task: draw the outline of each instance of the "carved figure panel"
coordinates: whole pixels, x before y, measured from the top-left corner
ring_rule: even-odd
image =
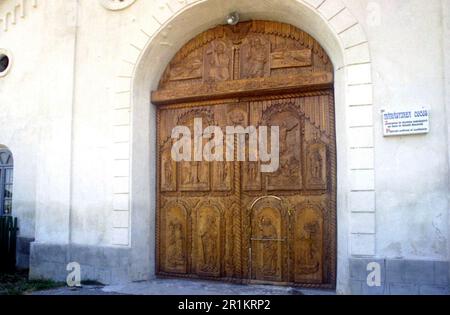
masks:
[[[220,192],[229,192],[233,189],[234,171],[234,165],[232,162],[226,161],[226,154],[228,149],[226,139],[226,127],[234,125],[233,121],[239,124],[245,124],[246,116],[246,111],[239,111],[239,105],[232,103],[234,104],[216,106],[215,111],[217,126],[221,128],[224,146],[222,148],[222,161],[214,161],[212,164],[212,190]]]
[[[204,162],[199,162],[194,161],[190,162],[179,162],[180,178],[180,187],[181,191],[209,191],[209,167],[208,163]]]
[[[324,143],[314,142],[307,145],[306,166],[306,184],[309,189],[318,190],[327,190],[327,147]]]
[[[251,266],[253,279],[269,281],[283,281],[284,269],[283,261],[287,240],[285,237],[285,221],[282,214],[282,211],[275,202],[264,202],[260,206],[256,207],[253,211],[251,219],[252,231],[251,235],[252,257],[252,264]]]
[[[277,172],[267,175],[267,190],[300,190],[302,185],[302,169],[301,148],[298,144],[302,143],[301,141],[303,124],[301,119],[295,111],[289,110],[289,106],[281,105],[274,111],[269,107],[270,117],[264,120],[271,126],[279,127],[279,150],[280,154],[279,161],[279,168]]]
[[[186,209],[179,205],[172,204],[163,210],[163,216],[164,220],[163,224],[164,246],[164,269],[166,272],[181,273],[187,273],[187,216]]]
[[[191,161],[185,161],[179,162],[179,185],[181,191],[210,191],[210,172],[211,164],[205,161],[198,161],[195,160],[195,144],[197,140],[201,145],[201,150],[208,141],[202,137],[202,134],[195,134],[195,119],[202,119],[201,132],[203,132],[203,125],[208,126],[214,124],[213,115],[209,110],[193,110],[185,113],[178,119],[178,125],[187,127],[191,132]],[[195,137],[199,137],[196,140]]]
[[[259,162],[245,162],[242,167],[243,167],[242,175],[243,177],[243,190],[248,191],[260,191],[261,189],[261,171],[260,173],[261,166]]]
[[[225,161],[223,162],[214,162],[212,165],[213,168],[212,173],[212,181],[213,191],[228,192],[232,190],[233,170],[233,164]]]
[[[176,163],[171,156],[171,149],[172,141],[168,140],[162,147],[161,150],[161,191],[172,192],[177,190],[177,178],[176,174],[177,170]]]
[[[222,261],[222,241],[221,241],[223,233],[222,228],[222,220],[220,211],[215,207],[208,205],[203,205],[197,210],[196,223],[197,223],[195,228],[196,234],[195,246],[196,246],[194,261],[197,263],[197,273],[203,275],[216,277],[220,276]]]
[[[270,43],[263,36],[259,35],[255,35],[247,38],[241,48],[241,66],[240,79],[258,78],[267,77],[270,75]]]
[[[232,79],[232,51],[230,47],[223,41],[215,41],[208,46],[206,50],[205,65],[206,81],[226,81]]]
[[[307,67],[312,65],[312,54],[311,50],[307,49],[297,50],[285,51],[273,52],[271,55],[271,69],[289,68],[302,67]]]
[[[172,63],[170,66],[169,80],[173,81],[177,81],[193,79],[198,79],[203,77],[203,50],[196,50],[191,53],[186,59],[180,60]]]
[[[323,261],[323,220],[321,211],[313,205],[306,205],[296,211],[295,216],[294,228],[292,229],[294,243],[293,246],[294,249],[292,253],[294,256],[294,277],[296,282],[309,283],[321,283],[323,275],[322,273]]]

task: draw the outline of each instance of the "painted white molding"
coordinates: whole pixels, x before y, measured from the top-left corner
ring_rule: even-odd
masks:
[[[12,25],[16,25],[19,19],[24,19],[29,13],[27,6],[29,2],[32,8],[37,8],[38,4],[38,0],[16,0],[10,8],[4,12],[0,12],[0,31],[8,32],[8,31]]]
[[[130,6],[136,2],[136,0],[99,0],[100,4],[105,8],[109,10],[115,11],[122,10],[129,7]]]

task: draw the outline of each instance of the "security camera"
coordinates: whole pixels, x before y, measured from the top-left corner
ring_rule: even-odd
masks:
[[[239,23],[240,18],[239,13],[235,12],[231,13],[227,16],[227,23],[230,25],[235,25]]]

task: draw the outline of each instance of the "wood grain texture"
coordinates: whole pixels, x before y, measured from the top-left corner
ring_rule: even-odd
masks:
[[[158,105],[158,128],[157,271],[158,275],[222,280],[227,281],[273,283],[310,287],[334,288],[336,279],[336,151],[334,116],[333,67],[320,45],[305,33],[287,24],[262,21],[251,21],[232,26],[220,26],[201,34],[183,47],[169,65],[161,80],[159,89],[152,93],[152,102]],[[225,126],[280,126],[280,168],[274,173],[260,173],[261,162],[188,162],[174,162],[170,156],[172,128],[179,125],[187,126],[193,130],[194,118],[202,118],[204,127],[219,126],[225,134]]]

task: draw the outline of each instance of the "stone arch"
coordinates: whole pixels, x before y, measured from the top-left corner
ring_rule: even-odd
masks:
[[[196,35],[218,24],[223,24],[225,16],[232,11],[240,11],[243,20],[255,19],[270,20],[291,24],[313,36],[323,47],[331,59],[335,69],[335,81],[338,159],[338,275],[337,284],[338,292],[348,292],[348,257],[352,255],[374,256],[375,252],[375,236],[373,232],[367,233],[358,229],[358,233],[353,234],[349,223],[358,221],[356,212],[375,212],[374,151],[371,60],[368,41],[361,25],[341,0],[287,0],[269,1],[233,0],[224,2],[220,0],[169,1],[160,1],[159,12],[151,15],[152,23],[146,23],[146,27],[138,27],[130,37],[130,44],[122,58],[123,62],[117,79],[115,117],[132,114],[129,123],[114,127],[115,137],[120,138],[114,158],[116,164],[128,163],[130,188],[126,200],[122,191],[114,196],[114,207],[131,210],[131,244],[134,258],[142,263],[142,255],[146,255],[143,264],[135,267],[145,273],[148,266],[154,266],[154,214],[148,209],[154,209],[155,199],[155,173],[156,157],[154,153],[155,141],[155,112],[150,102],[150,90],[155,89],[166,66],[178,50],[190,39]],[[128,146],[130,154],[124,159],[118,146]],[[137,176],[148,173],[148,177]],[[363,242],[366,246],[357,246]]]

